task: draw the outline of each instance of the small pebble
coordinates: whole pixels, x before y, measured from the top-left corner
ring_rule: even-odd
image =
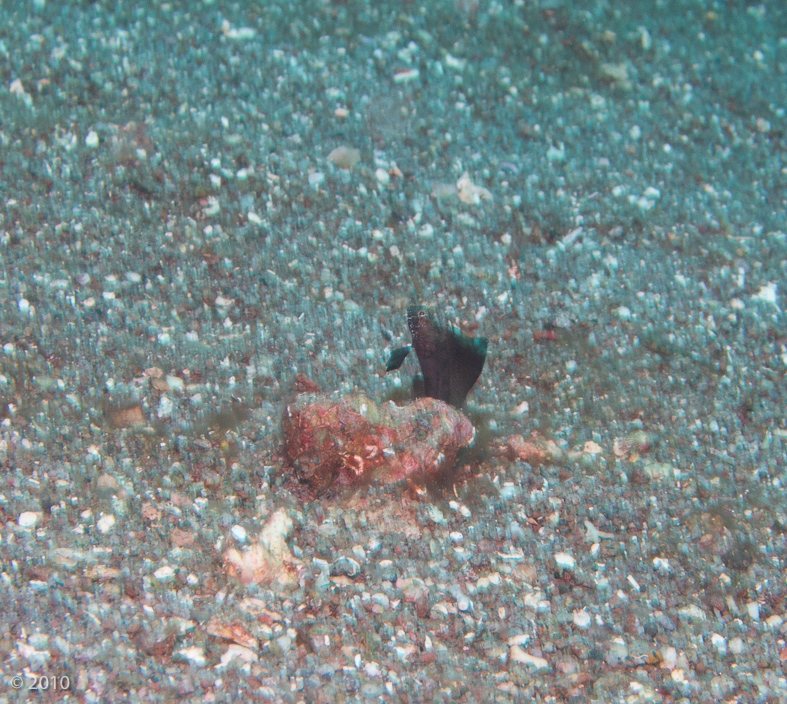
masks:
[[[385,609],[388,609],[390,606],[390,600],[386,594],[380,593],[376,593],[371,596],[372,602],[381,606]]]
[[[701,622],[707,620],[707,616],[703,610],[694,604],[679,609],[678,614],[681,618],[681,619],[692,622]]]
[[[562,569],[571,571],[576,568],[576,561],[574,557],[567,553],[561,552],[555,554],[554,558],[556,563],[558,567]]]
[[[507,501],[516,498],[521,493],[519,487],[513,482],[504,482],[499,491],[500,493],[500,498]]]
[[[431,239],[434,235],[434,228],[431,224],[427,223],[419,228],[418,233],[420,238],[427,239]]]
[[[39,520],[41,516],[40,512],[27,511],[20,514],[18,521],[18,525],[22,528],[28,530],[33,528]]]
[[[661,650],[662,661],[665,668],[672,670],[677,666],[678,654],[677,649],[672,646],[664,646]]]
[[[481,577],[476,581],[476,591],[483,593],[487,592],[494,586],[496,587],[500,585],[502,581],[501,575],[497,572],[495,572]]]
[[[420,74],[419,69],[411,68],[396,72],[393,76],[393,82],[398,84],[399,83],[409,82],[410,81],[418,78]]]
[[[173,655],[173,660],[188,663],[194,667],[201,668],[206,666],[207,662],[204,649],[197,646],[190,646],[177,651]]]
[[[372,677],[380,677],[382,673],[379,666],[376,662],[369,662],[364,665],[364,671],[367,676]]]
[[[444,524],[446,521],[445,517],[441,510],[435,505],[430,505],[427,510],[428,519],[437,524]]]
[[[110,532],[115,526],[116,522],[115,516],[112,514],[105,514],[100,517],[96,524],[97,529],[103,534]]]
[[[656,557],[653,560],[653,564],[660,573],[666,574],[670,571],[670,567],[669,560],[664,558]]]
[[[530,669],[535,670],[547,669],[549,665],[548,661],[542,657],[534,656],[526,652],[518,645],[512,645],[510,649],[510,659],[514,662],[528,666]]]
[[[515,408],[515,414],[513,415],[519,416],[523,415],[529,412],[529,402],[525,401],[520,402]]]
[[[237,659],[249,663],[258,661],[258,656],[256,652],[246,647],[234,644],[229,646],[227,650],[222,656],[220,662],[220,666],[227,666],[233,659]],[[289,641],[288,636],[283,636],[276,640],[277,644],[282,639]]]
[[[330,161],[340,168],[349,169],[353,168],[360,160],[360,151],[357,149],[345,146],[339,146],[330,152],[327,158]]]
[[[606,657],[606,661],[611,667],[615,667],[628,657],[628,648],[625,640],[621,637],[617,637],[612,639],[609,643]]]
[[[716,651],[721,655],[726,655],[727,651],[727,641],[724,637],[717,633],[713,633],[711,637],[711,642]]]
[[[777,295],[777,284],[770,282],[768,284],[761,286],[757,294],[753,294],[752,298],[760,300],[764,302],[772,304],[778,308]]]
[[[159,584],[164,584],[172,581],[175,577],[175,573],[172,567],[166,565],[154,571],[153,576]]]
[[[616,310],[617,316],[623,320],[627,320],[631,319],[632,314],[629,308],[625,306],[621,306]]]
[[[591,615],[583,609],[581,610],[575,610],[573,613],[573,622],[577,627],[582,629],[586,629],[590,626],[591,622]]]
[[[397,570],[392,560],[385,559],[387,560],[381,560],[378,564],[379,576],[381,580],[388,581],[396,581],[398,575]]]
[[[361,570],[360,564],[355,560],[351,558],[342,556],[333,562],[330,569],[332,575],[343,575],[351,578],[360,574]]]
[[[282,654],[286,653],[291,649],[292,645],[292,639],[287,635],[282,635],[275,640],[276,645],[277,645],[279,650]]]
[[[653,613],[653,617],[656,623],[666,630],[672,632],[676,630],[676,625],[674,621],[667,615],[663,612],[659,610]]]

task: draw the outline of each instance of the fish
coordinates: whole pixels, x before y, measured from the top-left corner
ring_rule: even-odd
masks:
[[[416,305],[408,307],[407,315],[408,324],[413,344],[392,350],[386,366],[386,372],[399,369],[411,350],[415,349],[423,377],[423,396],[444,401],[454,407],[462,407],[468,394],[482,373],[488,350],[488,340],[484,337],[470,337],[453,325],[443,326],[438,323],[425,306]]]

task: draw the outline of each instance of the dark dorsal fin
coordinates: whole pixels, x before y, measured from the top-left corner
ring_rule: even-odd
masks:
[[[389,372],[398,369],[402,364],[408,355],[412,348],[411,344],[407,346],[395,349],[392,351],[390,356],[386,365],[386,372]]]
[[[424,395],[442,400],[454,406],[461,406],[482,372],[487,352],[488,342],[485,337],[472,338],[453,326],[442,327],[435,321],[426,308],[419,306],[410,306],[408,310],[408,324],[424,379]]]
[[[448,403],[454,406],[461,406],[464,402],[467,395],[481,375],[487,354],[488,340],[484,337],[473,338],[465,334],[451,325],[448,330],[448,343],[451,357],[450,372],[450,390]]]

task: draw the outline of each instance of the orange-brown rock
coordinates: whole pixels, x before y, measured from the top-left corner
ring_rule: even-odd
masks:
[[[319,491],[344,486],[357,486],[376,482],[387,484],[407,479],[419,483],[453,467],[459,450],[473,443],[475,431],[468,418],[448,404],[432,398],[424,398],[402,407],[390,403],[376,404],[360,393],[341,397],[322,394],[301,394],[287,408],[282,422],[287,453],[300,478]]]
[[[562,460],[565,454],[554,441],[545,438],[534,432],[528,439],[520,435],[512,435],[506,438],[502,451],[509,459],[523,461],[535,466],[550,462],[556,462]]]

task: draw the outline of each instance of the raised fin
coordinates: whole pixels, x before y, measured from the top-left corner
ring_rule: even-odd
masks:
[[[451,326],[448,328],[447,341],[450,352],[451,361],[450,366],[450,388],[448,401],[451,405],[458,406],[463,404],[468,394],[480,376],[484,367],[488,346],[488,340],[484,337],[473,338],[463,333],[457,328]]]
[[[472,338],[453,326],[443,327],[436,323],[425,307],[411,306],[408,310],[408,323],[413,339],[413,346],[416,351],[424,378],[424,390],[426,396],[439,399],[455,406],[461,406],[483,370],[488,346],[487,338]]]
[[[411,344],[406,346],[399,348],[393,350],[386,364],[386,372],[389,372],[398,369],[402,364],[408,355],[412,348]]]

